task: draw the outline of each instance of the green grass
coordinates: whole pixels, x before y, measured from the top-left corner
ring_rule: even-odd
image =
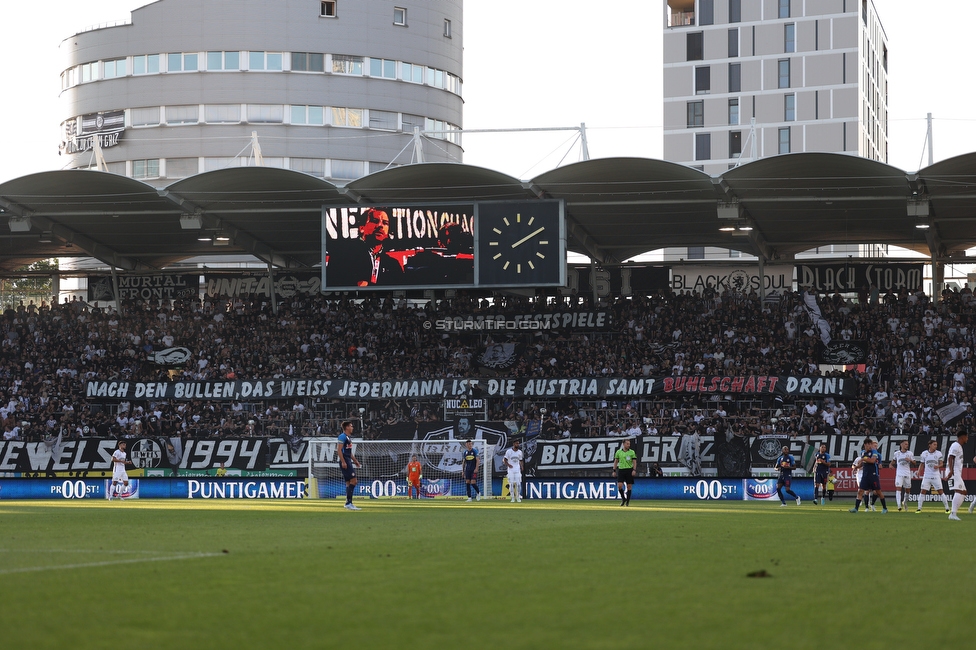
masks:
[[[925,513],[848,514],[849,498],[823,508],[805,503],[800,508],[761,503],[636,502],[628,510],[610,502],[457,502],[359,501],[363,512],[346,512],[338,501],[273,502],[261,501],[0,502],[0,630],[5,648],[246,648],[625,648],[629,647],[690,648],[887,648],[914,641],[928,647],[970,640],[963,616],[969,605],[953,601],[976,577],[970,546],[976,530],[976,515],[949,523],[941,508],[931,503]],[[762,569],[771,577],[746,577]]]

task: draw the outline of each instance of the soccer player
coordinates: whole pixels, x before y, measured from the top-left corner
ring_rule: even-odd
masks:
[[[509,488],[512,502],[522,502],[521,494],[522,474],[524,466],[524,455],[520,448],[520,440],[514,440],[512,444],[512,448],[505,452],[504,463],[508,471]]]
[[[125,441],[120,441],[117,448],[113,454],[113,477],[111,486],[111,490],[108,496],[108,500],[112,500],[113,496],[117,496],[119,500],[123,500],[122,494],[126,492],[129,484],[129,480],[125,468],[127,464],[132,465],[131,461],[128,461],[126,452],[127,444]]]
[[[414,498],[419,499],[421,495],[422,466],[416,455],[412,455],[411,461],[407,466],[407,476],[408,498]],[[416,496],[413,496],[414,490],[416,490]]]
[[[911,488],[912,471],[911,468],[915,461],[914,456],[909,450],[909,441],[905,440],[900,443],[900,449],[893,454],[893,458],[888,467],[896,468],[895,485],[895,492],[897,507],[897,511],[907,510],[908,498]]]
[[[788,446],[783,446],[781,455],[776,459],[776,467],[780,473],[777,482],[777,494],[781,501],[781,507],[787,507],[786,501],[782,491],[785,486],[787,492],[796,502],[799,507],[802,499],[791,490],[792,471],[796,468],[795,458],[789,452]]]
[[[462,455],[463,465],[463,476],[466,484],[467,498],[468,503],[474,500],[481,500],[481,493],[478,485],[477,476],[480,465],[480,454],[478,450],[474,448],[472,439],[465,442],[465,449]]]
[[[881,457],[876,448],[876,443],[868,438],[865,442],[865,450],[862,454],[860,459],[863,472],[858,491],[859,500],[862,496],[864,504],[867,509],[871,493],[876,494],[882,505],[882,513],[887,513],[886,501],[880,487],[880,477]],[[850,512],[858,512],[860,501],[857,501],[854,508],[850,509]]]
[[[824,506],[827,489],[828,479],[830,475],[831,462],[831,458],[827,451],[827,443],[822,443],[815,457],[815,465],[814,504],[817,505],[817,493],[819,487],[820,497],[820,504]]]
[[[928,442],[928,449],[920,454],[920,463],[924,467],[920,493],[918,499],[916,513],[921,513],[925,495],[934,489],[941,498],[947,514],[950,510],[947,497],[944,492],[941,475],[944,465],[942,452],[937,449],[938,442],[933,439]]]
[[[630,439],[625,439],[622,443],[622,447],[616,451],[614,458],[613,474],[617,479],[617,485],[618,493],[622,500],[621,506],[629,506],[634,482],[634,472],[636,461],[636,452],[631,449],[631,443]]]
[[[967,495],[966,487],[962,477],[963,461],[963,447],[968,440],[968,431],[960,430],[957,434],[957,441],[952,444],[948,452],[945,477],[948,483],[948,488],[953,494],[951,509],[948,520],[959,521],[958,512],[959,506],[964,502]]]
[[[352,500],[355,487],[358,483],[355,468],[362,466],[353,453],[353,444],[351,436],[353,431],[353,423],[349,421],[344,421],[341,426],[342,431],[338,437],[338,454],[341,468],[346,487],[346,501],[344,508],[348,510],[357,511],[362,509],[353,504]]]

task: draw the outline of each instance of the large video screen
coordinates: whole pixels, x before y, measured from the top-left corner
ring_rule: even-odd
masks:
[[[405,289],[544,286],[566,286],[566,243],[564,205],[560,200],[525,200],[411,205],[401,204],[362,206],[324,206],[322,211],[323,291],[401,288]]]
[[[475,204],[448,204],[323,207],[323,290],[354,290],[391,287],[432,288],[469,287],[474,284],[474,246]]]

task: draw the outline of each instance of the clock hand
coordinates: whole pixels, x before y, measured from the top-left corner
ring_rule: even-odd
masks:
[[[545,230],[545,227],[541,227],[530,234],[519,240],[513,243],[510,247],[514,249]]]

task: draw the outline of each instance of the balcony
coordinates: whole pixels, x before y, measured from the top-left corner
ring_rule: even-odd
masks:
[[[668,27],[694,26],[696,24],[695,15],[695,4],[694,0],[669,0],[668,5]]]

